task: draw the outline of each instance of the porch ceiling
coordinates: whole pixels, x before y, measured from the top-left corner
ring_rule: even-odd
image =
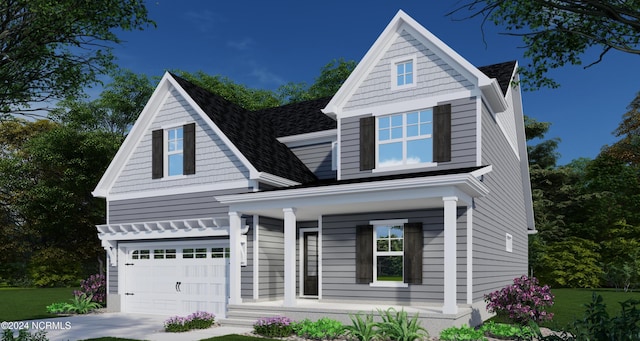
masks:
[[[219,196],[215,199],[228,206],[230,211],[235,211],[242,214],[266,216],[283,219],[283,208],[296,208],[296,220],[315,220],[321,215],[327,215],[420,209],[443,207],[443,197],[457,197],[459,206],[470,205],[474,197],[481,197],[487,194],[488,190],[478,178],[478,174],[474,172],[450,175],[432,176],[359,183],[340,184],[319,187],[284,189],[234,195]]]

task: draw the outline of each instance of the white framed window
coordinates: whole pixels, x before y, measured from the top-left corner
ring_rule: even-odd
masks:
[[[416,68],[417,64],[416,60],[416,56],[411,56],[403,58],[394,60],[391,64],[392,70],[391,69],[392,80],[391,78],[392,89],[402,89],[415,86],[417,79],[417,72]]]
[[[386,221],[372,221],[373,231],[373,284],[391,285],[395,284],[404,286],[404,225],[407,220],[388,220]]]
[[[512,252],[513,250],[513,238],[511,234],[507,233],[506,234],[505,240],[506,242],[506,251],[508,252]]]
[[[166,136],[166,163],[166,172],[167,176],[176,176],[184,174],[183,168],[184,148],[184,135],[183,126],[172,128],[165,130]]]
[[[419,164],[431,163],[433,160],[433,109],[426,109],[417,111],[376,117],[376,143],[377,167],[381,168]]]

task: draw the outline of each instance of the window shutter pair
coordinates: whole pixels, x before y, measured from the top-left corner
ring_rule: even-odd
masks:
[[[195,174],[195,123],[191,123],[183,126],[183,173],[186,175]],[[164,153],[165,149],[164,136],[164,131],[161,129],[152,131],[152,179],[158,179],[164,177]]]
[[[433,162],[447,162],[451,161],[451,104],[446,104],[433,107]],[[375,118],[374,116],[360,118],[360,170],[363,171],[375,169]]]
[[[404,227],[404,282],[410,284],[422,284],[423,244],[423,230],[422,223],[406,223]],[[356,283],[361,284],[367,284],[373,282],[373,249],[374,245],[373,236],[373,225],[361,225],[356,227]]]

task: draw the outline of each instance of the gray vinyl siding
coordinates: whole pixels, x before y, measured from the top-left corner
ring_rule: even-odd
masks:
[[[107,266],[108,278],[109,294],[117,294],[118,292],[118,268],[119,267],[108,264]]]
[[[422,303],[442,303],[444,290],[444,213],[442,208],[413,211],[373,213],[327,216],[323,216],[322,237],[322,277],[323,285],[322,298],[328,300],[365,301],[387,301],[401,304]],[[422,222],[424,235],[423,264],[423,285],[410,284],[408,288],[371,287],[367,284],[356,284],[355,274],[356,260],[355,248],[356,238],[356,226],[369,224],[369,220],[383,220],[386,219],[407,219],[411,222]],[[457,222],[457,295],[458,303],[464,304],[466,292],[466,218],[465,209],[459,207]]]
[[[282,220],[265,217],[259,217],[259,224],[258,240],[259,254],[259,299],[273,299],[283,297],[284,293],[284,223]]]
[[[473,89],[473,84],[439,57],[429,48],[423,44],[404,29],[396,40],[385,53],[345,105],[344,111],[348,111],[371,107],[382,104],[396,103],[420,97],[433,96]],[[414,69],[418,76],[413,78],[417,82],[415,86],[404,89],[392,89],[392,82],[396,81],[392,76],[392,67],[404,57],[410,58],[415,55],[417,59]]]
[[[483,181],[490,191],[488,195],[475,201],[476,205],[473,217],[474,226],[473,235],[473,249],[474,261],[473,265],[474,301],[481,301],[484,294],[501,288],[511,283],[513,278],[527,274],[528,254],[528,241],[526,216],[522,183],[529,179],[522,179],[519,162],[505,135],[487,110],[483,110],[482,117],[482,163],[492,165],[493,171],[484,176]],[[513,236],[513,253],[507,252],[505,238],[507,232]]]
[[[111,190],[110,194],[119,194],[158,189],[178,188],[193,185],[243,180],[248,179],[249,171],[216,134],[213,130],[204,120],[174,88],[168,95],[164,103],[159,109],[155,118],[122,170]],[[152,179],[151,167],[152,143],[152,131],[170,126],[176,126],[192,122],[196,122],[196,173],[183,178],[170,180],[162,179]]]
[[[323,143],[321,144],[317,144],[306,146],[295,147],[291,149],[296,156],[320,179],[336,179],[336,171],[332,169],[332,143]]]
[[[229,189],[231,190],[211,191],[173,195],[142,198],[113,201],[109,201],[109,223],[124,223],[156,221],[199,218],[224,217],[228,216],[228,206],[221,204],[214,199],[215,195],[234,194],[248,192],[248,189]]]
[[[452,141],[451,150],[452,156],[450,162],[438,163],[437,169],[447,169],[477,166],[477,136],[476,132],[477,126],[477,111],[476,107],[477,101],[475,97],[456,100],[451,102],[452,111],[451,115],[452,119],[451,134]],[[375,176],[414,172],[430,170],[434,168],[412,169],[405,171],[382,172],[360,171],[360,142],[359,121],[362,116],[345,118],[340,120],[341,130],[340,138],[341,140],[340,152],[341,168],[341,179],[361,178]],[[416,108],[416,110],[421,109],[425,108]]]

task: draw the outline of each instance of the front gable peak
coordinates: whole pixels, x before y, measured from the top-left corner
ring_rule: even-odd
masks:
[[[502,112],[506,104],[496,80],[491,79],[403,11],[399,10],[356,67],[350,76],[323,110],[325,114],[336,117],[346,112],[352,112],[363,107],[390,103],[401,98],[409,98],[422,97],[445,91],[468,91],[479,88],[488,99],[493,111]]]

